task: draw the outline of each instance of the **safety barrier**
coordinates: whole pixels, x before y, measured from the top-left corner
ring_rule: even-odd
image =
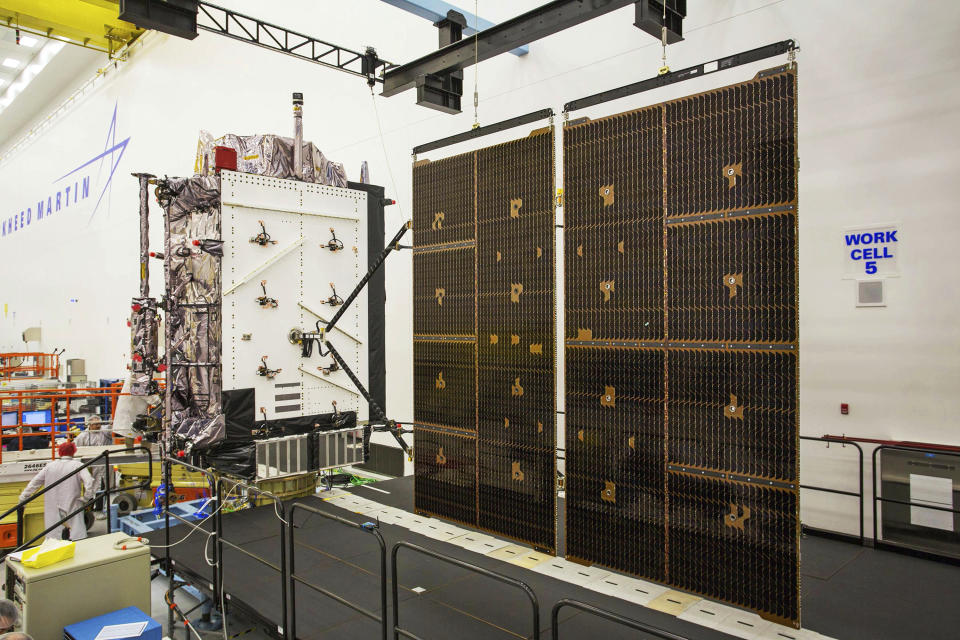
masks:
[[[280,498],[273,494],[248,483],[220,476],[216,486],[216,493],[217,497],[223,497],[223,484],[230,484],[231,488],[229,493],[238,488],[246,489],[248,496],[264,497],[272,501],[275,512],[280,522],[280,566],[275,565],[267,559],[252,553],[242,547],[237,543],[227,540],[224,536],[225,532],[222,517],[222,509],[216,509],[216,527],[218,532],[216,537],[217,557],[216,563],[219,573],[219,579],[218,584],[223,585],[223,563],[219,560],[224,557],[223,553],[224,545],[247,556],[257,562],[272,569],[281,575],[281,625],[277,632],[284,638],[293,638],[289,633],[289,626],[286,619],[288,614],[288,594],[289,572],[287,558],[287,546],[284,541],[286,534],[286,525],[284,504]]]
[[[412,543],[401,541],[393,545],[391,552],[393,626],[393,639],[398,640],[400,636],[416,640],[425,640],[408,631],[404,630],[400,627],[399,614],[397,559],[398,551],[403,548],[425,555],[457,567],[462,568],[520,589],[524,592],[532,607],[532,634],[526,637],[536,640],[540,638],[539,604],[536,595],[530,587],[522,581],[428,549]]]
[[[907,451],[938,455],[945,455],[960,458],[960,452],[945,450],[941,448],[921,447],[881,444],[875,448],[872,454],[872,489],[873,493],[872,508],[872,515],[874,535],[874,547],[895,551],[910,550],[911,548],[896,544],[885,542],[877,536],[878,530],[878,503],[887,503],[898,504],[913,507],[920,507],[931,510],[951,513],[955,516],[960,513],[960,509],[937,506],[926,503],[921,503],[911,500],[901,500],[885,497],[877,491],[877,456],[880,451],[885,450]],[[956,559],[942,556],[932,553],[924,553],[927,555],[953,561]]]
[[[863,449],[858,443],[831,436],[824,436],[820,437],[812,436],[800,436],[801,440],[826,442],[829,446],[830,443],[837,443],[842,446],[851,445],[858,451],[858,473],[859,487],[858,492],[854,492],[831,488],[801,484],[799,488],[809,490],[853,497],[858,498],[859,509],[858,510],[859,516],[858,520],[859,530],[859,544],[862,546],[865,540],[864,531],[864,497],[863,466],[864,462]]]
[[[44,379],[58,378],[60,369],[59,353],[21,352],[0,353],[0,378],[19,380]]]
[[[687,638],[645,623],[625,617],[610,611],[579,601],[565,598],[558,601],[552,609],[551,617],[552,635],[552,640],[559,640],[559,612],[564,607],[573,608],[645,633],[651,636],[665,640],[687,640]]]
[[[168,628],[173,629],[174,624],[173,617],[176,612],[185,620],[188,613],[181,612],[174,607],[175,579],[175,568],[170,555],[170,517],[174,518],[191,529],[190,534],[200,531],[216,540],[219,536],[217,515],[225,504],[219,492],[218,478],[211,472],[177,459],[167,458],[168,464],[177,464],[193,472],[201,474],[207,478],[211,488],[211,492],[216,501],[214,513],[198,521],[191,521],[170,510],[169,496],[171,492],[169,488],[172,478],[172,472],[166,464],[163,469],[163,482],[165,487],[162,511],[165,522],[164,531],[164,566],[169,581],[168,594],[170,607],[168,613]],[[220,558],[222,553],[218,545],[214,545],[214,561],[211,567],[210,589],[212,594],[221,594]],[[212,520],[210,532],[202,526]],[[149,468],[152,474],[152,466]]]
[[[170,517],[174,518],[187,525],[194,531],[201,531],[214,541],[213,550],[212,577],[209,586],[214,597],[221,596],[215,606],[221,610],[225,609],[223,569],[224,546],[241,553],[280,574],[281,582],[281,613],[277,633],[284,638],[289,638],[287,620],[287,593],[289,578],[287,557],[285,508],[281,499],[271,493],[243,481],[216,475],[209,471],[174,458],[166,458],[167,464],[164,468],[164,484],[169,487],[172,477],[169,465],[176,464],[194,472],[203,474],[209,480],[217,506],[211,515],[198,522],[192,522],[169,510],[169,490],[164,493],[163,513],[165,520],[165,568],[168,574],[169,584],[168,593],[172,601],[175,588],[175,567],[170,556]],[[242,547],[239,543],[226,539],[222,516],[223,508],[230,497],[237,489],[245,490],[248,496],[260,496],[271,500],[280,523],[280,562],[279,566],[268,559],[257,555]],[[169,628],[173,628],[175,612],[185,620],[186,614],[176,610],[171,603],[168,615]],[[204,523],[212,519],[210,531],[203,528]],[[224,485],[229,485],[229,490],[224,494]],[[256,615],[253,611],[247,612]]]
[[[287,527],[290,566],[288,576],[289,581],[290,613],[289,627],[291,637],[296,639],[295,581],[381,624],[383,640],[387,640],[387,623],[386,619],[387,601],[387,575],[386,546],[381,533],[374,523],[359,524],[301,503],[294,503],[290,509],[289,521]],[[295,564],[295,543],[294,532],[297,527],[293,521],[296,510],[302,510],[345,525],[372,534],[379,543],[381,572],[380,580],[381,602],[381,615],[378,615],[296,575]]]
[[[300,584],[355,611],[381,625],[383,638],[388,638],[388,626],[392,628],[392,639],[426,640],[401,627],[399,612],[399,580],[397,564],[398,552],[403,548],[478,574],[522,590],[531,604],[531,638],[540,638],[539,602],[533,589],[522,581],[406,541],[399,541],[392,546],[390,556],[391,579],[387,577],[385,541],[374,523],[359,524],[305,504],[295,503],[289,509],[289,520],[284,520],[284,506],[280,499],[243,482],[221,478],[215,484],[218,503],[214,526],[207,534],[215,538],[214,592],[223,588],[222,558],[224,544],[246,555],[279,573],[283,584],[281,596],[283,609],[276,632],[284,639],[296,638],[296,610],[295,585]],[[376,538],[381,552],[380,590],[381,594],[381,608],[380,615],[317,585],[296,574],[294,549],[296,545],[294,514],[298,511],[305,511],[372,535]],[[281,566],[258,556],[223,538],[223,523],[221,511],[224,483],[254,491],[272,499],[281,527],[280,550]],[[688,640],[684,636],[635,620],[581,601],[563,598],[553,606],[551,614],[552,638],[559,639],[558,615],[564,607],[574,608],[584,612],[665,640]],[[859,541],[862,545],[866,541],[863,510],[865,495],[863,478],[864,458],[862,446],[852,440],[839,436],[800,436],[805,440],[853,446],[857,451],[859,487],[857,492],[812,485],[800,485],[804,489],[857,498],[860,509]],[[881,445],[874,450],[871,461],[873,480],[873,543],[877,545],[877,503],[884,502],[921,507],[958,514],[960,510],[885,497],[877,494],[876,481],[878,452],[884,449],[930,452],[960,457],[960,453],[934,448]],[[391,593],[392,625],[386,624],[387,610],[386,591],[389,583]],[[209,472],[177,460],[170,461],[212,477]],[[172,567],[167,549],[167,566]],[[176,516],[167,510],[167,517]],[[232,605],[241,605],[237,599]],[[166,541],[169,545],[169,528]],[[262,622],[262,617],[252,612]],[[171,590],[173,581],[171,570]]]
[[[89,418],[95,416],[101,419],[105,429],[109,429],[115,413],[118,397],[132,394],[122,392],[122,382],[105,387],[26,389],[0,389],[0,412],[3,418],[3,431],[0,435],[0,444],[16,443],[16,450],[24,450],[24,438],[35,440],[40,438],[49,439],[50,458],[55,458],[56,438],[64,436],[71,429],[84,426]],[[101,412],[105,404],[110,408],[109,418]],[[77,405],[93,406],[92,410],[85,410]],[[0,447],[0,464],[3,460],[2,446]],[[36,448],[49,448],[45,446]]]

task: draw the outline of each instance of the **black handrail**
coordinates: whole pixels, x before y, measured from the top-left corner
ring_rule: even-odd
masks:
[[[424,640],[400,627],[399,614],[397,559],[398,552],[402,547],[479,574],[518,588],[524,592],[532,606],[532,635],[526,637],[536,640],[540,637],[539,604],[534,592],[524,581],[491,571],[482,567],[433,551],[412,543],[401,541],[393,545],[391,553],[393,623],[393,640],[399,640],[401,635],[412,640]]]
[[[72,478],[103,458],[105,464],[106,476],[109,477],[109,454],[128,453],[138,451],[146,451],[150,473],[147,479],[139,484],[122,488],[124,490],[149,488],[152,481],[152,454],[149,448],[137,445],[120,450],[106,450],[55,482],[51,483],[0,515],[0,521],[15,511],[17,515],[17,547],[0,552],[0,558],[28,546],[71,519],[96,502],[97,498],[96,493],[81,506],[62,518],[56,523],[35,536],[28,541],[24,542],[24,519],[26,505],[45,494],[53,488]],[[109,506],[109,499],[113,492],[119,492],[120,488],[111,488],[108,480],[104,496]]]
[[[564,598],[558,601],[554,606],[551,614],[552,640],[559,640],[559,624],[558,620],[559,612],[563,607],[570,607],[646,633],[647,634],[665,640],[690,640],[666,630],[655,627],[639,621],[628,618],[607,610],[576,600]]]
[[[171,490],[169,484],[165,486],[163,511],[165,522],[165,562],[168,575],[171,601],[173,597],[174,572],[170,556],[170,529],[169,520],[171,516],[190,526],[195,531],[199,529],[205,532],[201,525],[212,519],[211,530],[208,535],[213,535],[215,542],[219,536],[219,521],[216,516],[220,511],[223,504],[223,498],[218,492],[216,475],[209,471],[177,459],[167,457],[168,463],[177,464],[193,472],[202,474],[207,478],[211,489],[211,500],[215,499],[215,512],[204,518],[198,523],[190,522],[176,514],[169,511],[169,497]],[[222,603],[218,602],[217,596],[220,592],[221,577],[219,573],[221,549],[215,543],[214,548],[214,561],[211,570],[212,575],[210,586],[215,607],[219,609]],[[172,485],[172,473],[165,473],[166,481]],[[168,616],[173,617],[173,608]]]
[[[288,576],[289,580],[290,616],[289,625],[291,638],[296,638],[296,624],[295,583],[296,581],[375,621],[381,623],[383,640],[387,640],[387,576],[386,545],[377,525],[371,522],[359,524],[346,519],[298,502],[292,505],[289,512],[289,521],[287,525],[290,569]],[[373,534],[379,544],[381,555],[381,576],[380,580],[381,602],[381,616],[343,598],[296,575],[295,570],[295,558],[294,515],[298,508],[348,526]]]
[[[873,495],[872,506],[873,528],[873,542],[876,549],[878,538],[877,502],[887,502],[910,506],[922,507],[928,509],[959,514],[960,510],[946,507],[940,507],[912,501],[904,501],[891,498],[886,498],[878,494],[876,481],[877,471],[877,453],[882,450],[890,450],[909,451],[937,455],[948,455],[960,458],[960,452],[953,452],[897,445],[891,445],[881,444],[875,448],[872,454],[872,489]]]
[[[862,547],[865,541],[864,528],[864,483],[863,478],[864,474],[863,469],[864,460],[863,449],[859,444],[826,436],[798,436],[802,440],[819,441],[828,443],[838,443],[844,446],[848,444],[856,448],[858,455],[858,469],[859,489],[856,493],[848,491],[808,485],[799,485],[800,489],[805,489],[854,497],[858,497],[859,507],[858,517],[859,529],[859,542]]]
[[[275,512],[280,522],[280,563],[279,567],[268,560],[250,552],[239,545],[224,538],[224,532],[222,516],[222,510],[218,509],[216,513],[216,525],[218,533],[215,538],[217,550],[219,583],[223,589],[223,563],[219,560],[223,558],[223,544],[280,573],[281,577],[281,604],[282,610],[280,618],[281,628],[277,630],[283,637],[289,640],[293,639],[288,622],[288,594],[289,572],[287,560],[287,546],[285,542],[286,527],[285,510],[282,500],[274,494],[242,481],[221,476],[217,481],[216,490],[219,501],[223,494],[223,484],[229,482],[232,486],[231,491],[238,487],[246,489],[254,501],[258,495],[273,500]]]

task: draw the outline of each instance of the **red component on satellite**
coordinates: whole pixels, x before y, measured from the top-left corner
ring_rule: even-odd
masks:
[[[223,146],[214,146],[214,162],[215,168],[218,172],[222,169],[237,171],[237,153],[235,149]]]

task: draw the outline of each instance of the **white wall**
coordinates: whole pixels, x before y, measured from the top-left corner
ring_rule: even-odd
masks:
[[[805,435],[838,434],[960,444],[953,418],[960,410],[960,301],[951,268],[949,238],[960,230],[954,208],[959,157],[955,140],[960,122],[960,49],[957,45],[960,4],[946,0],[918,3],[817,0],[690,0],[685,41],[669,48],[669,64],[675,69],[790,37],[800,43],[801,429]],[[66,357],[85,357],[93,376],[119,376],[127,356],[126,305],[136,290],[136,185],[131,170],[180,175],[191,172],[197,131],[248,133],[290,131],[290,92],[305,92],[305,135],[358,179],[360,161],[370,160],[372,179],[397,195],[401,205],[388,209],[387,236],[410,214],[410,152],[413,145],[470,128],[472,112],[451,116],[415,106],[413,92],[376,100],[384,134],[385,157],[369,90],[359,79],[204,32],[192,42],[155,35],[135,57],[25,150],[0,167],[0,218],[10,216],[52,191],[55,178],[101,151],[114,105],[118,106],[118,140],[131,137],[105,205],[90,220],[90,201],[0,240],[4,271],[0,285],[0,305],[9,305],[0,319],[0,350],[18,349],[20,330],[42,323],[45,347],[66,346]],[[631,7],[532,44],[528,57],[502,56],[480,65],[481,122],[488,123],[550,105],[559,113],[565,101],[656,74],[661,60],[658,42],[634,28]],[[232,8],[358,49],[371,43],[391,62],[407,61],[435,47],[437,31],[428,23],[375,0],[267,3],[233,0]],[[854,308],[853,281],[843,279],[842,228],[878,222],[901,223],[900,278],[887,280],[887,308]],[[399,420],[412,418],[411,282],[410,255],[405,251],[388,262],[388,406]],[[849,450],[803,444],[803,483],[857,486]],[[614,102],[575,115],[603,115],[742,80],[773,60]],[[851,501],[804,493],[804,519],[811,524],[856,531]],[[480,14],[497,21],[543,1],[482,1]],[[466,71],[464,105],[472,103],[473,70]],[[476,143],[484,145],[527,132],[520,130]],[[851,403],[849,416],[839,415],[840,402]]]

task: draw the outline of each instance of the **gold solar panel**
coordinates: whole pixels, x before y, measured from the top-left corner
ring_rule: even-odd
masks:
[[[794,65],[763,72],[746,82],[603,119],[573,124],[564,128],[566,371],[567,554],[755,610],[767,618],[799,627],[798,396],[796,69]]]
[[[415,501],[418,511],[457,520],[552,551],[556,547],[555,300],[554,136],[552,126],[524,138],[443,160],[414,165],[414,416],[416,432]],[[421,450],[421,437],[428,450]]]

